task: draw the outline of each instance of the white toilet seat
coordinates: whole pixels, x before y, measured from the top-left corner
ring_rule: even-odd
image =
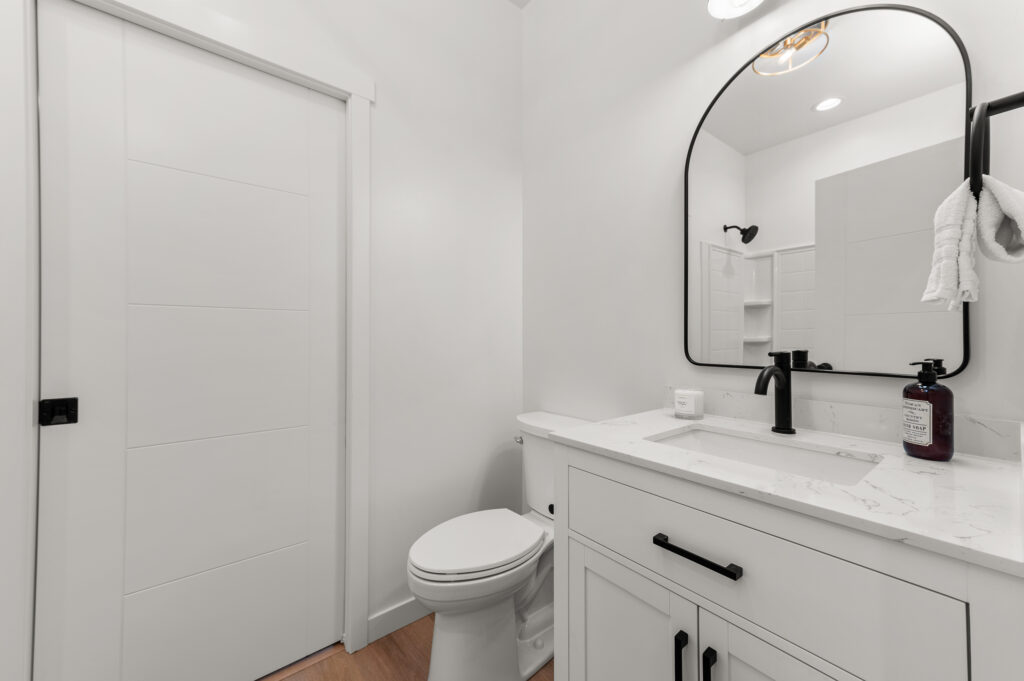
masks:
[[[529,560],[545,545],[545,531],[535,523],[507,509],[493,509],[458,516],[436,526],[418,539],[409,550],[409,569],[425,580],[451,582],[477,579],[508,571]]]
[[[531,514],[521,516],[507,509],[496,509],[463,515],[445,522],[422,536],[410,550],[407,568],[410,588],[417,597],[435,607],[454,606],[477,599],[485,600],[509,595],[528,583],[540,558],[554,541],[550,520],[536,518]]]
[[[510,563],[484,570],[456,573],[440,573],[423,570],[410,562],[408,566],[409,572],[423,580],[444,583],[462,582],[485,578],[511,571],[534,558],[544,547],[543,541],[534,551]]]
[[[432,579],[423,579],[410,569],[407,573],[409,587],[415,596],[434,610],[461,610],[465,607],[482,607],[491,601],[510,597],[528,584],[535,571],[539,554],[535,554],[532,558],[511,569],[484,578],[455,581],[440,581]]]

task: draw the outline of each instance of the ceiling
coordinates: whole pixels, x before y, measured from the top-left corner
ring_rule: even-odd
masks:
[[[828,47],[819,58],[798,71],[774,77],[759,76],[748,68],[736,79],[719,100],[705,122],[704,129],[745,155],[798,138],[964,81],[963,63],[954,42],[942,28],[930,20],[910,12],[891,10],[873,10],[846,15],[833,20],[828,29],[830,40]],[[838,108],[825,112],[814,111],[813,106],[827,97],[841,97],[844,101]]]
[[[525,7],[530,1],[531,0],[509,0],[513,4],[521,8]]]

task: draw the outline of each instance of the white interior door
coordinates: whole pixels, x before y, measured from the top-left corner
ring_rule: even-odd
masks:
[[[79,397],[79,423],[41,428],[36,681],[249,681],[341,638],[342,605],[343,373],[343,271],[344,103],[130,24],[67,0],[39,0],[42,227],[42,398]]]

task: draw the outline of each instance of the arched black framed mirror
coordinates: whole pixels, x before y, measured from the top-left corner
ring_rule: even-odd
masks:
[[[687,360],[701,366],[761,368],[772,350],[808,351],[802,370],[861,375],[913,377],[907,363],[926,357],[943,357],[951,377],[963,371],[970,360],[969,305],[957,313],[919,301],[931,266],[934,210],[965,176],[972,90],[970,61],[962,40],[946,22],[925,10],[899,5],[869,5],[815,18],[755,53],[723,86],[702,115],[687,152],[685,180],[685,339]]]

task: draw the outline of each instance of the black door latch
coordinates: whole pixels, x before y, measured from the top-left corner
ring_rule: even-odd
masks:
[[[48,426],[66,424],[73,424],[78,422],[78,397],[65,398],[41,400],[39,404],[39,420],[40,426]]]

